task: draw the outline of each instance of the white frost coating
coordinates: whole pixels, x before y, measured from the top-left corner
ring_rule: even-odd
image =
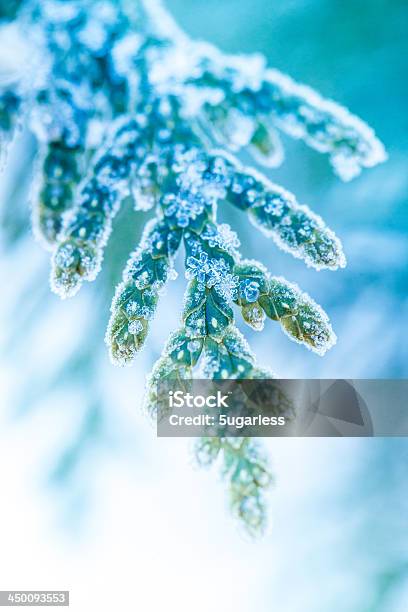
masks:
[[[274,69],[268,69],[265,74],[265,78],[279,88],[285,96],[297,96],[305,104],[300,109],[300,114],[304,119],[304,124],[291,118],[284,117],[275,119],[280,128],[295,138],[301,138],[312,147],[321,152],[331,152],[331,160],[338,175],[345,181],[349,181],[360,173],[362,167],[372,167],[387,160],[387,154],[383,145],[374,132],[366,123],[339,104],[331,100],[323,98],[313,89],[305,85],[296,83],[289,77]],[[344,134],[356,140],[356,150],[355,155],[348,154],[341,148],[332,150],[330,143],[320,138],[318,134],[313,138],[304,127],[309,120],[319,119],[319,114],[329,122],[329,131],[333,141],[344,138]]]
[[[225,223],[226,224],[221,224],[213,225],[207,224],[204,230],[201,234],[201,238],[208,241],[210,247],[217,247],[232,255],[238,256],[237,250],[241,245],[236,233],[231,229],[230,225]]]
[[[255,218],[250,216],[250,222],[267,237],[272,237],[276,245],[282,250],[289,253],[294,257],[303,260],[309,268],[311,267],[318,271],[325,269],[333,269],[344,268],[347,262],[340,241],[333,231],[326,226],[320,216],[312,212],[308,206],[304,205],[297,205],[296,209],[305,213],[316,228],[323,232],[332,245],[335,256],[333,255],[331,262],[325,263],[320,263],[308,254],[303,245],[296,247],[292,246],[282,238],[281,228],[285,225],[285,219],[277,226],[273,229],[268,229]]]

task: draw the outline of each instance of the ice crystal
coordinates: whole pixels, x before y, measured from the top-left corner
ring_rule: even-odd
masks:
[[[235,232],[231,230],[231,227],[227,224],[212,225],[208,223],[201,235],[203,239],[208,241],[210,247],[218,247],[222,250],[224,250],[232,254],[240,246],[240,242]]]
[[[188,257],[186,263],[186,278],[191,279],[195,277],[201,285],[205,286],[209,289],[213,288],[218,294],[228,302],[232,302],[236,295],[238,283],[238,277],[231,273],[231,269],[227,262],[221,258],[211,258],[203,251],[199,251],[197,255]]]
[[[164,210],[164,214],[169,217],[174,216],[179,227],[184,228],[188,227],[190,220],[196,219],[204,210],[206,202],[201,194],[192,194],[188,192],[181,192],[177,195],[171,194],[165,196],[163,202]]]
[[[259,283],[255,281],[249,279],[245,279],[240,283],[239,288],[240,296],[248,302],[256,302],[259,296]]]
[[[196,277],[201,285],[205,285],[207,277],[210,271],[210,264],[208,254],[202,251],[198,256],[191,256],[187,258],[186,265],[186,277],[191,278]]]
[[[386,159],[384,148],[371,129],[349,111],[266,65],[263,56],[227,56],[210,44],[194,41],[178,28],[159,0],[17,0],[0,2],[0,22],[13,21],[29,48],[31,59],[12,84],[0,85],[0,163],[22,116],[39,141],[38,169],[34,181],[32,213],[36,236],[52,253],[51,288],[63,298],[73,296],[85,281],[93,281],[99,272],[114,218],[124,200],[132,198],[136,211],[154,211],[154,218],[148,222],[138,247],[131,254],[113,299],[106,340],[113,363],[130,365],[144,344],[160,297],[168,280],[175,277],[173,262],[180,245],[184,244],[187,287],[179,330],[173,333],[153,371],[147,386],[147,404],[154,413],[158,381],[170,377],[187,379],[198,365],[203,376],[214,378],[269,378],[272,372],[259,367],[246,341],[236,326],[234,309],[240,311],[247,325],[261,331],[267,318],[277,321],[289,337],[321,355],[336,341],[326,313],[293,283],[272,276],[258,261],[241,260],[239,239],[229,225],[217,222],[217,206],[226,202],[248,215],[251,222],[281,248],[316,269],[336,270],[346,264],[340,241],[323,220],[286,190],[251,168],[244,167],[233,154],[245,149],[258,163],[271,168],[283,162],[284,154],[279,132],[283,132],[328,155],[335,172],[345,181]],[[233,509],[254,532],[264,523],[260,496],[267,473],[251,442],[203,441],[199,455],[224,456]]]

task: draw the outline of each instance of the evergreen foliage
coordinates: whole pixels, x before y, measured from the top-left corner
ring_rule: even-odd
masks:
[[[19,122],[25,121],[39,141],[39,159],[34,181],[32,212],[36,236],[52,254],[51,289],[64,299],[75,295],[85,281],[93,281],[99,272],[115,216],[124,200],[132,198],[136,211],[154,211],[154,218],[148,221],[139,245],[130,256],[113,300],[106,340],[114,364],[130,364],[145,343],[164,284],[175,276],[174,260],[181,244],[184,248],[187,286],[180,326],[171,336],[149,379],[146,403],[153,412],[157,382],[167,377],[190,378],[197,364],[204,378],[269,378],[272,372],[260,367],[235,322],[236,311],[251,328],[262,331],[266,317],[278,322],[289,337],[322,356],[337,340],[324,311],[294,284],[271,275],[260,262],[241,259],[239,238],[228,225],[217,222],[217,206],[231,204],[249,216],[250,221],[281,248],[316,269],[337,270],[346,264],[340,241],[316,214],[258,171],[243,166],[234,155],[245,148],[259,165],[276,168],[285,158],[278,131],[302,140],[315,150],[327,154],[335,172],[346,181],[387,158],[382,145],[367,125],[343,108],[275,70],[266,67],[263,57],[228,56],[206,43],[192,40],[178,28],[157,0],[31,0],[8,2],[0,0],[0,22],[17,24],[30,47],[32,61],[26,72],[0,89],[0,143],[3,156]],[[235,513],[254,533],[264,526],[263,491],[271,479],[257,446],[248,439],[224,439],[200,440],[197,452],[201,462],[207,464],[221,455]]]

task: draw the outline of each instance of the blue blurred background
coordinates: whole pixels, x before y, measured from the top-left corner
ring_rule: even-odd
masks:
[[[188,444],[181,440],[160,440],[139,409],[145,379],[170,330],[176,326],[183,293],[183,276],[170,286],[164,296],[148,344],[133,369],[116,370],[109,363],[103,342],[111,297],[128,254],[139,238],[142,218],[128,210],[121,213],[108,251],[103,274],[72,301],[60,302],[48,289],[48,259],[32,237],[29,224],[29,187],[35,145],[25,132],[16,142],[0,186],[2,232],[1,369],[0,487],[3,493],[0,511],[0,588],[71,588],[74,610],[108,609],[189,610],[320,612],[405,612],[408,606],[407,440],[265,440],[277,480],[270,499],[271,532],[255,544],[246,540],[228,515],[223,490],[215,472],[195,471]],[[317,273],[283,253],[246,222],[245,216],[227,207],[220,214],[238,232],[246,256],[260,258],[272,272],[296,282],[329,312],[339,343],[323,359],[293,343],[271,322],[262,334],[244,330],[261,362],[285,377],[406,378],[408,369],[407,327],[408,197],[407,35],[408,3],[382,0],[168,0],[168,6],[190,35],[212,41],[227,52],[264,53],[270,64],[350,108],[373,127],[388,149],[389,161],[345,185],[332,174],[326,158],[285,137],[286,163],[270,175],[323,217],[342,240],[349,261],[345,271]]]

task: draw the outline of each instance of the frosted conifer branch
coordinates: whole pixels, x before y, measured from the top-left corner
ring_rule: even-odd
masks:
[[[80,147],[68,147],[61,141],[55,141],[46,146],[42,164],[42,176],[33,204],[33,226],[40,240],[44,242],[47,248],[52,248],[61,232],[64,213],[71,208],[74,201],[76,188],[81,177],[84,163],[84,150]]]
[[[135,163],[135,150],[140,138],[139,127],[133,120],[122,125],[114,136],[114,145],[107,148],[96,161],[89,178],[82,188],[76,205],[65,217],[57,248],[53,255],[53,265],[51,284],[53,291],[64,298],[74,296],[84,280],[93,281],[101,267],[104,248],[111,232],[112,221],[118,210],[121,202],[129,193],[129,182],[131,173]]]
[[[59,140],[72,147],[87,144],[100,145],[97,130],[91,122],[102,121],[127,112],[131,81],[123,76],[115,63],[115,50],[127,34],[131,24],[121,6],[108,3],[49,0],[45,2],[27,2],[27,10],[23,12],[24,25],[29,28],[34,22],[34,32],[38,43],[42,44],[42,53],[36,67],[39,73],[35,91],[36,103],[31,114],[31,125],[39,140],[47,142]]]
[[[269,318],[279,321],[284,331],[293,339],[309,348],[320,355],[322,355],[335,344],[337,339],[332,329],[326,314],[306,293],[302,292],[296,284],[287,282],[284,278],[272,277],[269,281],[268,294],[260,299],[260,304]]]
[[[16,20],[14,26],[28,42],[32,62],[16,84],[0,92],[0,155],[11,138],[24,107],[29,127],[39,140],[42,159],[35,180],[37,198],[33,206],[33,222],[39,236],[52,250],[51,288],[62,297],[74,296],[84,281],[93,281],[98,274],[114,217],[125,198],[132,197],[136,211],[152,211],[154,219],[147,224],[140,246],[132,255],[114,297],[106,340],[113,362],[123,365],[132,361],[144,343],[162,286],[173,273],[172,263],[179,244],[184,243],[187,288],[179,330],[172,334],[149,379],[147,401],[151,413],[156,411],[158,382],[175,378],[180,386],[197,371],[209,378],[271,378],[273,373],[260,367],[235,323],[234,308],[239,307],[245,320],[253,329],[261,330],[267,317],[278,321],[291,338],[322,355],[336,340],[325,312],[295,285],[270,275],[260,263],[241,260],[239,239],[229,225],[217,222],[217,205],[226,200],[247,213],[252,223],[285,250],[317,269],[338,269],[346,264],[340,241],[318,216],[297,202],[294,196],[251,168],[244,168],[230,152],[249,151],[257,162],[273,168],[285,158],[279,130],[304,141],[314,149],[327,154],[337,174],[346,181],[387,158],[383,146],[366,124],[333,102],[275,70],[267,69],[263,57],[227,56],[209,44],[194,41],[181,31],[159,0],[95,0],[0,0],[0,21]],[[252,532],[261,529],[264,523],[263,496],[265,470],[252,442],[223,439],[202,443],[213,458],[222,454],[233,510]]]
[[[300,138],[317,151],[329,154],[334,170],[344,180],[350,180],[360,173],[362,168],[374,166],[384,161],[387,157],[383,146],[369,127],[346,109],[330,100],[326,100],[311,88],[299,84],[278,71],[267,68],[263,56],[227,56],[211,45],[183,40],[171,50],[171,61],[183,66],[184,90],[178,89],[178,93],[183,95],[187,115],[201,110],[207,127],[217,142],[235,151],[253,144],[254,137],[260,126],[268,128],[270,123],[295,138]],[[182,62],[181,56],[189,59]]]
[[[197,169],[195,189],[203,194],[204,198],[217,200],[225,198],[238,208],[247,212],[252,223],[268,236],[271,236],[279,247],[297,257],[302,259],[309,265],[317,269],[335,269],[345,266],[346,260],[339,240],[318,215],[314,214],[307,206],[299,205],[293,195],[281,187],[269,181],[255,170],[243,167],[234,157],[216,152],[206,155],[200,154]],[[193,149],[189,155],[185,154],[191,164],[197,156]]]
[[[167,392],[165,398],[160,397],[160,383],[170,381],[177,384],[180,388],[184,388],[186,381],[192,378],[193,370],[201,356],[204,340],[203,338],[194,338],[193,340],[183,327],[171,334],[165,346],[161,356],[155,364],[147,381],[145,400],[145,407],[150,414],[155,415],[159,412],[162,404],[166,405],[167,399]]]
[[[215,379],[232,379],[236,378],[240,379],[273,378],[274,374],[269,370],[258,366],[254,355],[245,339],[239,330],[232,324],[226,331],[224,335],[219,341],[209,338],[206,340],[203,362],[201,366],[204,377]]]
[[[294,340],[304,345],[320,355],[322,355],[335,344],[336,338],[325,312],[305,293],[301,291],[297,285],[278,277],[271,277],[262,265],[254,261],[243,261],[233,269],[240,279],[239,290],[236,302],[241,308],[244,320],[252,327],[257,330],[261,330],[266,316],[279,322],[287,335]]]
[[[206,437],[198,439],[195,450],[197,459],[200,466],[207,467],[218,460],[221,465],[221,472],[224,480],[227,484],[229,499],[232,512],[245,527],[250,536],[258,536],[263,533],[266,527],[267,519],[265,496],[265,492],[272,482],[272,478],[267,461],[258,444],[249,438],[224,438]]]
[[[39,68],[40,74],[36,97],[37,105],[33,110],[30,117],[31,126],[40,141],[44,143],[41,175],[36,188],[33,204],[33,222],[38,238],[48,249],[54,245],[60,232],[63,221],[63,215],[73,204],[76,189],[86,170],[85,153],[101,143],[96,125],[107,114],[113,117],[126,112],[130,93],[129,81],[113,69],[112,52],[129,25],[123,12],[119,7],[115,8],[97,3],[89,7],[53,1],[37,6],[32,4],[33,18],[42,25],[37,30],[47,52],[47,61]]]
[[[140,245],[130,257],[123,276],[123,281],[118,287],[111,308],[111,316],[106,336],[106,342],[109,348],[113,363],[122,365],[130,364],[145,342],[150,322],[155,312],[160,293],[167,280],[174,272],[171,266],[172,259],[179,245],[182,232],[171,230],[165,222],[153,220],[147,224]]]
[[[279,247],[297,257],[302,259],[309,265],[317,269],[327,268],[332,270],[346,265],[345,257],[339,240],[318,215],[314,214],[308,207],[297,203],[295,196],[281,187],[269,181],[261,174],[250,168],[245,168],[235,159],[220,152],[208,154],[208,185],[216,181],[225,190],[217,197],[224,197],[238,208],[247,212],[252,223],[268,236],[271,236]]]
[[[314,214],[307,206],[298,204],[295,197],[291,193],[267,180],[258,173],[243,169],[235,173],[227,194],[227,200],[239,208],[247,211],[250,219],[262,232],[271,237],[280,248],[305,261],[307,265],[311,266],[319,270],[325,268],[334,270],[345,266],[346,260],[339,240],[318,215]]]

